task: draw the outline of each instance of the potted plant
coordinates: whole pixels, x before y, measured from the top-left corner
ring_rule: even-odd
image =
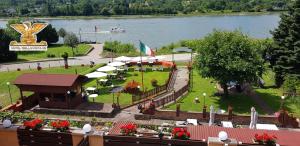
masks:
[[[137,133],[137,126],[134,124],[129,124],[125,125],[121,127],[121,131],[122,135],[127,136],[132,136]]]
[[[175,127],[174,129],[173,127],[172,134],[172,138],[174,139],[185,140],[189,140],[190,138],[190,134],[187,130],[186,128],[181,128]]]
[[[56,121],[52,121],[50,124],[50,126],[58,132],[70,132],[68,131],[70,126],[70,122],[66,120],[58,120]]]
[[[271,146],[276,146],[276,141],[277,137],[275,135],[271,135],[273,136],[266,134],[268,133],[263,133],[262,135],[256,134],[255,133],[254,142],[255,142],[262,145]]]
[[[42,120],[38,118],[37,118],[35,119],[34,119],[30,121],[24,121],[23,126],[26,128],[24,129],[35,130],[40,130],[43,126],[43,120]]]

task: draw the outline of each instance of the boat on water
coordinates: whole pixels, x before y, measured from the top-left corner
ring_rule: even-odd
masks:
[[[110,31],[112,33],[124,33],[127,31],[125,29],[118,27],[112,27]]]

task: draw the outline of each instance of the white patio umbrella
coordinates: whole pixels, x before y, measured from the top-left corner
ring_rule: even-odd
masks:
[[[214,124],[214,120],[215,116],[214,118],[215,114],[213,105],[211,105],[210,108],[210,115],[209,126],[213,125]]]
[[[256,110],[254,113],[254,122],[253,126],[254,124],[253,129],[256,129],[256,125],[258,121],[258,112]]]
[[[89,78],[98,78],[105,77],[108,75],[106,73],[100,72],[94,72],[84,75]]]
[[[251,119],[249,127],[250,129],[254,129],[254,119],[255,109],[253,106],[251,109]]]
[[[161,56],[153,56],[155,57],[150,57],[149,60],[163,60],[167,57]]]
[[[126,62],[131,60],[131,58],[126,56],[121,56],[114,59],[117,61]]]
[[[98,72],[108,72],[116,70],[117,68],[113,66],[104,66],[102,67],[97,69]]]
[[[107,65],[107,66],[111,66],[115,67],[124,66],[126,64],[122,62],[113,62],[108,64]]]
[[[133,62],[140,62],[141,61],[141,57],[136,57],[131,60]],[[143,63],[144,61],[145,63],[148,59],[148,57],[144,56],[142,58]]]

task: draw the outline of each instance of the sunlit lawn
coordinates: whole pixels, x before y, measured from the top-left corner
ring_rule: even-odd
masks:
[[[48,50],[44,52],[18,52],[18,60],[34,60],[45,59],[49,58],[46,56],[49,54],[51,54],[56,55],[52,58],[61,58],[61,55],[65,52],[67,52],[71,58],[73,55],[71,47],[66,46],[64,45],[58,44],[54,44],[50,46],[48,46]],[[84,44],[79,44],[74,51],[77,57],[78,56],[85,55],[87,52],[91,47],[90,45]]]
[[[2,72],[0,72],[0,101],[2,106],[8,105],[10,102],[8,90],[8,87],[6,83],[9,82],[11,83],[10,87],[13,100],[14,101],[16,101],[19,97],[20,99],[20,93],[18,89],[14,84],[13,86],[13,82],[18,76],[23,74],[24,73],[44,73],[67,74],[75,74],[75,70],[76,68],[78,73],[84,72],[87,70],[89,70],[89,67],[85,66],[86,67],[77,66],[73,66],[75,67],[71,67],[68,69],[64,69],[63,67],[45,68],[40,71],[37,71],[36,69],[20,71]],[[28,92],[27,96],[29,94]]]
[[[148,70],[150,71],[144,72],[144,82],[145,90],[150,90],[154,88],[151,84],[151,79],[155,79],[157,80],[159,85],[161,85],[165,84],[168,78],[169,74],[169,70],[161,71],[152,71]],[[121,81],[113,80],[113,85],[116,86],[125,86],[127,82],[129,82],[133,80],[139,82],[141,85],[142,81],[141,72],[137,71],[134,71],[132,67],[126,74],[125,77],[126,77],[126,81]],[[99,95],[95,100],[95,102],[108,103],[113,103],[113,94],[109,92],[112,88],[110,86],[106,87],[99,87]],[[121,93],[119,97],[119,101],[121,106],[131,105],[132,101],[131,94],[123,93]],[[84,85],[86,88],[89,87],[96,87],[96,79],[93,79]],[[115,103],[117,98],[116,99],[117,94],[115,94]],[[90,101],[92,101],[91,98]]]
[[[226,98],[221,97],[214,94],[218,91],[215,88],[216,83],[211,79],[207,79],[203,78],[199,75],[197,71],[194,70],[193,76],[194,78],[193,83],[194,87],[192,92],[190,92],[184,97],[177,102],[180,103],[181,110],[186,111],[198,111],[202,112],[204,101],[203,93],[206,93],[207,95],[205,99],[205,104],[209,111],[209,105],[213,105],[215,109],[219,109],[217,108],[223,109],[227,111],[228,107],[228,105],[232,105],[234,113],[241,114],[249,114],[250,112],[251,107],[253,106],[258,110],[261,115],[263,113],[262,112],[258,106],[248,97],[240,94],[234,95],[230,95],[230,97]],[[172,104],[166,107],[166,109],[176,110],[176,104]],[[197,96],[198,97],[200,101],[200,103],[195,103],[194,100]]]
[[[275,82],[274,76],[274,72],[273,72],[270,70],[268,70],[263,76],[263,78],[265,82],[265,88],[261,88],[255,87],[255,89],[256,93],[260,95],[260,97],[275,111],[279,111],[282,100],[281,102],[281,97],[283,94],[283,89],[281,88],[277,88],[273,85],[275,85],[274,80]],[[284,101],[285,108],[290,112],[294,114],[295,116],[300,117],[300,105],[298,106],[294,103],[287,97]]]

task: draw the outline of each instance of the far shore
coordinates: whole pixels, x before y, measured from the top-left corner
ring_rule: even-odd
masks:
[[[278,12],[218,12],[206,13],[186,14],[166,15],[122,15],[102,16],[103,15],[87,16],[60,16],[48,17],[50,16],[43,17],[39,16],[35,17],[0,17],[0,20],[5,20],[21,18],[29,19],[46,20],[68,19],[112,19],[135,19],[154,18],[164,18],[183,17],[188,17],[207,16],[246,16],[265,15],[280,14],[282,11]]]

